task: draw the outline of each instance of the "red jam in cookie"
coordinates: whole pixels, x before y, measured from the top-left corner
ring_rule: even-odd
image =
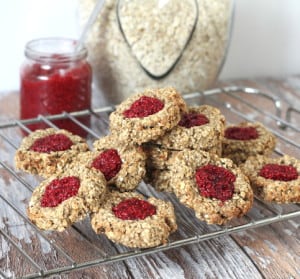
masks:
[[[259,135],[255,127],[228,127],[225,131],[225,136],[227,139],[238,140],[251,140],[256,139],[260,136]]]
[[[198,168],[195,175],[197,185],[201,195],[208,198],[215,198],[220,200],[223,202],[232,198],[234,190],[234,183],[236,179],[235,175],[232,172],[225,168],[209,164],[205,166]]]
[[[164,105],[164,103],[160,100],[156,98],[145,96],[143,96],[137,100],[131,105],[129,109],[125,110],[123,113],[124,116],[128,118],[141,118],[149,116],[154,114],[158,112],[163,109]]]
[[[36,152],[47,153],[59,151],[64,151],[70,149],[70,148],[73,144],[73,143],[70,138],[63,134],[52,134],[36,140],[29,149]]]
[[[296,180],[298,177],[298,173],[296,168],[292,166],[287,165],[271,164],[265,164],[261,169],[259,173],[259,176],[261,176],[267,179],[269,179],[281,181],[289,181]]]
[[[61,179],[55,179],[47,186],[43,195],[41,199],[41,206],[44,207],[55,207],[59,205],[59,204],[73,196],[77,195],[80,185],[80,181],[78,177],[72,176],[68,176],[70,177],[65,177]]]
[[[112,208],[112,210],[116,217],[123,220],[144,220],[145,218],[153,215],[156,214],[156,207],[148,202],[148,201],[137,199],[139,198],[131,198],[122,201],[117,205]]]
[[[117,175],[121,168],[122,162],[117,150],[113,149],[108,149],[99,154],[93,161],[91,166],[102,172],[106,179],[108,181]]]
[[[179,123],[177,124],[180,126],[187,128],[191,128],[191,127],[204,125],[208,123],[209,123],[209,121],[207,117],[203,114],[193,112],[185,114],[184,114]]]

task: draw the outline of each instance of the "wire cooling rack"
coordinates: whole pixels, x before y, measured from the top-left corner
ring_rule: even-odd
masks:
[[[244,217],[233,220],[225,226],[209,225],[196,219],[192,211],[179,204],[176,198],[171,194],[157,192],[149,185],[142,183],[137,190],[147,196],[154,196],[172,201],[174,205],[179,229],[171,235],[167,244],[158,247],[147,249],[130,249],[107,240],[105,236],[98,236],[91,229],[88,218],[74,225],[62,233],[41,231],[30,222],[26,215],[26,208],[32,192],[42,179],[15,170],[13,158],[15,151],[21,143],[23,131],[30,132],[28,125],[35,123],[42,122],[51,127],[55,127],[52,121],[65,118],[71,120],[87,132],[89,145],[94,140],[108,133],[108,114],[115,109],[111,106],[89,110],[46,117],[42,115],[36,118],[22,121],[16,120],[0,124],[0,218],[0,245],[2,249],[0,253],[0,278],[39,278],[104,264],[120,261],[179,247],[190,244],[266,225],[300,216],[299,204],[283,205],[275,205],[255,199],[253,207]],[[278,141],[274,156],[287,154],[300,158],[300,147],[299,143],[300,129],[295,123],[299,123],[300,115],[299,110],[281,100],[254,88],[234,86],[214,89],[206,91],[188,94],[184,96],[189,105],[208,104],[219,108],[225,116],[227,123],[238,123],[242,121],[259,121],[265,124],[276,136]],[[87,127],[80,122],[80,116],[91,115],[91,127]]]

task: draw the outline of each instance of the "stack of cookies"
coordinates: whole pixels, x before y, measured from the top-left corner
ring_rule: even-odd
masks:
[[[145,181],[159,191],[173,192],[182,204],[194,210],[196,217],[210,224],[223,224],[232,218],[242,216],[252,207],[253,195],[248,179],[230,159],[221,159],[223,137],[224,139],[225,118],[218,109],[207,105],[188,107],[177,91],[171,88],[148,91],[130,98],[120,105],[110,116],[110,128],[112,135],[118,134],[118,138],[122,141],[123,145],[129,145],[136,144],[143,147],[146,154],[146,172]],[[197,173],[201,173],[201,178],[197,181]],[[214,180],[222,180],[222,183],[215,183]],[[161,96],[165,96],[162,105],[159,100],[163,100]],[[203,183],[201,191],[199,184]],[[165,104],[172,104],[171,107]]]
[[[105,234],[109,239],[127,246],[143,248],[156,246],[167,242],[169,235],[177,229],[176,219],[173,206],[170,202],[152,198],[147,199],[134,191],[144,177],[146,157],[142,148],[135,144],[122,144],[112,134],[94,141],[94,149],[90,151],[85,140],[66,131],[51,128],[43,130],[38,130],[32,133],[28,137],[24,138],[20,147],[15,154],[16,167],[29,173],[41,176],[44,180],[34,190],[28,205],[27,212],[29,219],[41,229],[62,231],[79,221],[90,216],[91,220],[91,225],[95,232]]]
[[[91,151],[85,140],[66,131],[53,129],[37,130],[24,139],[15,156],[16,167],[35,175],[39,175],[45,179],[34,191],[28,206],[28,216],[40,229],[61,231],[89,215],[92,227],[96,233],[103,234],[113,241],[131,247],[147,248],[166,243],[169,235],[177,229],[176,219],[173,205],[169,202],[152,197],[148,199],[134,191],[143,179],[157,190],[174,193],[182,204],[194,211],[196,217],[209,224],[223,224],[234,218],[244,216],[253,205],[253,188],[256,194],[271,201],[288,202],[299,202],[299,175],[300,169],[298,160],[289,158],[274,163],[266,159],[275,147],[275,138],[261,123],[241,123],[237,125],[225,127],[225,118],[218,109],[207,105],[189,107],[178,92],[173,88],[151,89],[135,95],[122,102],[110,116],[109,135],[95,140]],[[278,179],[292,180],[292,189],[289,181],[283,188],[281,182],[275,183],[276,187],[265,187]],[[280,191],[282,199],[276,199],[261,188]],[[283,175],[282,172],[291,172],[291,175]],[[293,195],[285,194],[293,189]],[[263,176],[263,181],[256,176]]]
[[[177,125],[156,140],[154,140],[143,145],[147,155],[147,161],[146,166],[147,172],[145,180],[159,191],[173,192],[170,177],[172,175],[170,171],[173,162],[179,151],[188,150],[201,150],[221,156],[222,152],[222,142],[225,126],[225,118],[218,109],[207,105],[203,105],[201,106],[187,107],[187,109],[181,116],[180,120]]]
[[[146,155],[141,144],[150,140],[155,140],[178,123],[186,105],[181,96],[175,89],[167,88],[158,90],[149,90],[138,95],[120,105],[115,112],[111,114],[111,134],[105,137],[97,139],[93,144],[93,150],[89,150],[88,146],[85,140],[66,131],[51,128],[44,130],[37,130],[24,139],[15,156],[16,167],[32,174],[38,175],[45,179],[33,192],[27,211],[29,219],[41,229],[61,231],[89,215],[91,219],[91,224],[95,232],[105,234],[109,239],[127,246],[144,248],[156,246],[167,242],[169,235],[177,229],[174,207],[170,202],[157,199],[153,197],[148,199],[139,194],[133,192],[145,176]]]

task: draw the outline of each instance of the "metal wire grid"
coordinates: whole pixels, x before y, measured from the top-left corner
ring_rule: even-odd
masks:
[[[22,230],[27,230],[34,234],[34,238],[46,243],[63,259],[61,265],[48,267],[41,263],[39,257],[45,252],[41,251],[35,252],[33,256],[27,246],[22,243],[4,226],[0,227],[0,240],[4,240],[24,262],[29,266],[23,274],[12,274],[8,257],[0,259],[0,278],[20,277],[25,278],[38,278],[63,273],[107,263],[111,263],[147,255],[222,236],[267,225],[300,216],[299,205],[276,205],[268,204],[256,199],[253,207],[247,215],[224,226],[208,225],[204,224],[195,218],[192,212],[178,203],[177,199],[171,194],[158,193],[150,186],[142,183],[138,190],[146,196],[154,196],[171,200],[175,207],[179,229],[170,239],[166,245],[148,249],[129,249],[111,242],[95,235],[91,237],[85,226],[75,225],[70,229],[89,245],[88,249],[93,249],[96,256],[91,259],[79,261],[57,238],[57,233],[43,232],[33,225],[26,216],[25,209],[26,205],[20,206],[13,197],[13,193],[9,194],[4,190],[0,191],[0,202],[10,209],[12,216],[16,216],[22,226]],[[300,146],[296,141],[300,132],[300,128],[291,123],[291,115],[300,116],[300,111],[274,97],[254,88],[232,86],[184,95],[186,100],[190,104],[210,103],[215,106],[219,107],[229,121],[245,120],[250,121],[258,120],[266,124],[271,131],[275,134],[281,143],[275,150],[276,155],[282,155],[288,150],[299,158],[300,152]],[[52,127],[57,127],[53,124],[54,120],[65,118],[69,119],[77,124],[83,129],[88,132],[90,140],[103,136],[107,131],[107,116],[109,112],[113,111],[114,107],[104,107],[91,110],[63,114],[46,117],[42,115],[34,119],[9,121],[0,125],[0,139],[12,149],[12,153],[17,149],[21,140],[20,130],[30,132],[27,125],[39,122],[43,122]],[[37,182],[23,173],[15,170],[13,166],[13,153],[11,162],[0,160],[1,167],[17,187],[23,187],[27,193],[24,198],[27,202]],[[79,121],[78,117],[88,115],[94,116],[92,128],[86,127]],[[96,241],[104,241],[106,245],[113,246],[115,253],[109,253]],[[266,101],[270,103],[270,111],[259,107],[260,101]],[[245,98],[244,94],[255,96],[254,102]],[[20,137],[16,140],[16,133]]]

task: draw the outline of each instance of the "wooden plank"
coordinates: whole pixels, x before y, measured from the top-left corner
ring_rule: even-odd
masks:
[[[139,258],[132,260],[126,260],[129,269],[134,274],[135,278],[145,278],[144,275],[147,274],[148,278],[161,278],[165,279],[174,278],[204,278],[249,278],[249,274],[251,274],[251,278],[262,278],[259,271],[248,257],[230,237],[222,237],[220,238],[211,240],[200,243],[182,247],[175,250],[171,250],[161,253],[154,254],[156,255]]]
[[[296,218],[284,222],[280,222],[269,226],[250,230],[233,235],[233,237],[249,256],[263,274],[265,278],[300,278],[300,247],[299,243],[300,239],[300,229],[299,231],[300,218]]]

